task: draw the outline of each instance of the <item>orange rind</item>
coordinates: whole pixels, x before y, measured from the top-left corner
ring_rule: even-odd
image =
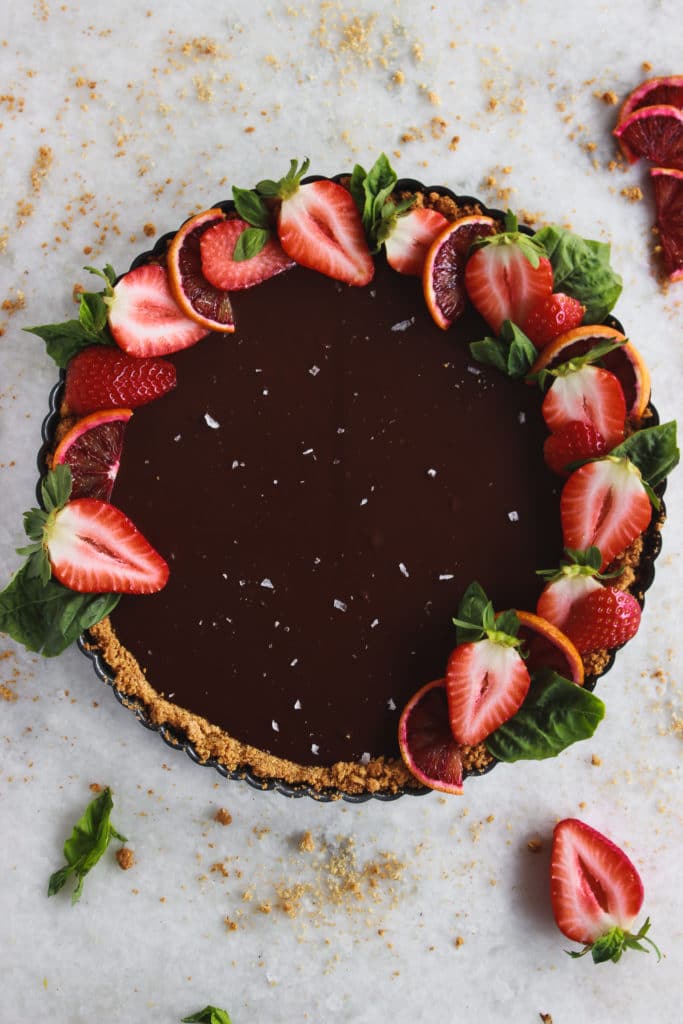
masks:
[[[226,333],[234,333],[235,326],[228,292],[216,288],[207,281],[202,272],[200,244],[202,233],[226,218],[221,208],[214,208],[203,212],[193,217],[182,226],[173,239],[167,253],[167,265],[170,287],[177,304],[187,316],[211,331]]]

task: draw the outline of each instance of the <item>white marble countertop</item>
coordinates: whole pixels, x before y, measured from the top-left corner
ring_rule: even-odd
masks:
[[[7,700],[0,705],[0,1021],[43,1019],[59,1024],[173,1022],[209,1003],[229,1009],[234,1023],[423,1020],[535,1023],[547,1012],[556,1024],[574,1021],[671,1024],[679,1019],[683,907],[680,867],[682,831],[680,625],[683,472],[670,480],[664,547],[640,632],[599,687],[609,712],[596,737],[551,762],[501,767],[457,798],[430,796],[356,805],[291,800],[222,779],[169,749],[119,705],[76,649],[47,662],[0,638],[0,682]],[[612,172],[614,107],[599,99],[607,91],[622,97],[647,75],[680,73],[680,5],[674,0],[603,4],[574,0],[564,21],[545,0],[461,4],[413,2],[278,2],[28,0],[3,6],[0,15],[0,482],[0,580],[17,567],[22,511],[33,503],[41,425],[56,372],[41,343],[20,328],[72,316],[72,286],[85,281],[82,264],[125,266],[146,245],[145,224],[159,235],[240,185],[283,172],[290,157],[308,155],[318,173],[334,173],[387,151],[400,174],[442,183],[610,241],[626,287],[616,311],[652,368],[654,398],[664,419],[680,414],[683,383],[683,283],[664,292],[650,269],[652,210],[645,167]],[[664,959],[630,953],[619,966],[569,960],[548,900],[549,840],[555,820],[577,814],[627,848],[645,879],[646,904]],[[116,827],[128,836],[137,864],[124,874],[110,851],[86,882],[82,903],[72,909],[66,895],[46,899],[47,878],[61,864],[62,844],[90,798],[92,782],[113,787]],[[645,199],[630,202],[621,190],[642,185]],[[220,806],[233,815],[229,827],[213,821]],[[543,840],[541,852],[529,852],[531,838]],[[305,831],[316,848],[299,849]]]

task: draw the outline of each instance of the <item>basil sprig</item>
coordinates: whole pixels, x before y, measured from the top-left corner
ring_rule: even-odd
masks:
[[[604,716],[605,708],[603,702],[592,693],[548,669],[533,673],[530,688],[522,705],[515,715],[493,732],[485,742],[490,753],[500,761],[513,762],[526,759],[539,760],[555,756],[572,744],[591,737]]]
[[[397,181],[397,176],[386,155],[382,152],[368,172],[359,164],[355,164],[349,184],[349,190],[361,217],[369,247],[376,254],[394,229],[397,218],[407,213],[415,205],[415,196],[399,200],[392,197]]]
[[[88,806],[83,815],[75,825],[70,838],[66,840],[63,853],[67,863],[50,877],[47,896],[52,896],[61,890],[71,876],[75,877],[76,885],[72,894],[72,904],[77,903],[81,896],[85,877],[104,855],[113,838],[125,843],[127,839],[117,831],[110,822],[110,816],[113,806],[113,802],[110,789],[106,787]]]
[[[573,296],[587,308],[582,321],[587,324],[600,324],[615,305],[622,290],[622,279],[610,266],[610,246],[606,243],[586,239],[557,225],[551,225],[538,230],[533,237],[545,249],[553,270],[553,290]]]
[[[677,425],[674,420],[663,424],[638,430],[610,452],[612,457],[626,457],[637,466],[650,488],[656,488],[676,466],[680,459],[680,452],[677,443]]]
[[[225,1010],[209,1005],[202,1010],[188,1017],[182,1018],[181,1024],[231,1024],[231,1018]]]
[[[73,319],[62,323],[23,328],[28,332],[36,335],[45,341],[47,353],[60,368],[65,368],[72,357],[82,349],[96,344],[107,345],[115,344],[107,328],[109,301],[113,294],[113,286],[116,280],[116,273],[111,265],[107,265],[103,271],[90,267],[83,268],[105,280],[105,287],[101,293],[85,292],[80,294],[78,319]]]
[[[491,366],[508,376],[515,379],[526,378],[539,353],[533,343],[521,329],[510,320],[505,320],[502,325],[499,337],[487,336],[483,339],[470,343],[470,351],[473,357],[482,364]]]

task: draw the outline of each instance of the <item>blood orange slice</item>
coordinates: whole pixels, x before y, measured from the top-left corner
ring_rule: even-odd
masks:
[[[546,668],[550,669],[581,686],[584,681],[584,666],[579,652],[571,640],[558,628],[542,617],[529,612],[516,610],[520,623],[519,638],[523,640],[524,648],[527,653],[526,662],[529,673]]]
[[[638,156],[642,156],[661,166],[683,169],[683,110],[671,105],[655,105],[642,107],[634,111],[614,129],[615,136],[624,141],[630,150]]]
[[[626,121],[632,112],[645,106],[658,105],[669,105],[683,109],[683,75],[672,75],[674,76],[657,77],[644,81],[631,92],[621,106],[617,121],[617,126]],[[638,158],[638,154],[632,151],[623,139],[619,139],[619,144],[622,151],[629,163],[635,162]]]
[[[463,791],[463,777],[461,748],[451,733],[445,685],[445,680],[437,680],[422,687],[407,704],[402,713],[399,723],[398,737],[401,754],[405,763],[414,776],[422,783],[432,789],[460,795]]]
[[[465,287],[464,270],[470,246],[478,238],[496,234],[499,227],[493,218],[483,215],[471,215],[459,219],[449,224],[436,238],[428,250],[423,271],[423,286],[426,303],[436,324],[446,330],[463,312],[467,298]]]
[[[225,333],[233,333],[235,326],[228,292],[211,285],[203,275],[201,260],[201,236],[211,227],[225,219],[225,215],[221,209],[212,209],[194,216],[178,231],[169,248],[167,256],[167,265],[171,290],[177,303],[186,315],[209,330]]]
[[[651,169],[657,215],[657,221],[665,269],[672,281],[683,279],[683,170],[659,167]]]
[[[636,348],[617,329],[604,325],[586,325],[574,329],[559,336],[542,350],[530,371],[532,375],[545,368],[551,369],[585,353],[596,346],[606,342],[619,342],[620,346],[600,358],[599,364],[616,376],[623,388],[629,419],[635,424],[639,423],[648,406],[650,395],[650,374],[642,357]]]
[[[64,436],[53,454],[53,465],[64,464],[69,466],[72,476],[72,499],[87,497],[109,502],[120,463],[125,428],[133,413],[131,409],[112,409],[94,412],[79,420]]]

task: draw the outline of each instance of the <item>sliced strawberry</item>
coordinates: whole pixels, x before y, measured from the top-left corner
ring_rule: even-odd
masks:
[[[120,348],[130,355],[138,357],[160,356],[184,349],[196,343],[209,333],[207,329],[186,316],[178,306],[169,288],[167,272],[164,267],[154,264],[140,266],[121,277],[113,289],[113,294],[109,301],[108,324],[111,333]]]
[[[586,946],[580,953],[570,953],[574,958],[590,951],[594,962],[617,961],[628,947],[648,952],[642,945],[642,939],[651,944],[659,956],[659,952],[647,935],[649,919],[635,936],[629,931],[642,906],[644,893],[642,882],[634,865],[622,850],[599,832],[577,819],[566,819],[559,822],[554,829],[551,858],[551,902],[556,923],[565,936]]]
[[[578,421],[590,424],[603,439],[609,451],[624,439],[626,416],[626,403],[621,385],[614,374],[595,365],[585,364],[578,368],[556,376],[546,394],[542,406],[542,413],[547,425],[552,432],[556,432],[569,423]]]
[[[394,222],[391,232],[385,240],[385,244],[387,259],[391,267],[403,275],[422,276],[427,251],[432,243],[448,224],[447,219],[436,210],[429,208],[413,208],[406,213],[397,217]]]
[[[569,615],[565,631],[570,637],[581,654],[597,650],[617,647],[629,641],[638,631],[641,618],[641,606],[632,594],[614,587],[600,586],[597,590],[586,594],[574,604]]]
[[[469,298],[497,335],[504,320],[508,319],[519,325],[525,321],[534,307],[553,292],[553,274],[551,265],[542,246],[528,236],[517,231],[516,224],[511,224],[514,229],[482,240],[469,258],[465,268],[465,283]]]
[[[70,589],[80,592],[125,593],[147,594],[163,589],[170,573],[167,564],[129,519],[116,507],[97,499],[81,498],[69,502],[49,517],[45,530],[44,538],[53,574],[57,580]]]
[[[537,604],[537,613],[561,630],[575,642],[568,632],[568,623],[574,606],[587,596],[602,589],[602,584],[592,575],[574,575],[570,573],[565,575],[561,574],[547,583],[540,595]]]
[[[602,556],[601,569],[605,567],[644,531],[650,522],[652,511],[649,497],[637,467],[628,459],[609,456],[597,461],[588,463],[575,471],[568,479],[563,488],[560,501],[560,512],[565,547],[582,550],[592,546],[598,547]]]
[[[574,297],[561,293],[553,293],[544,297],[532,307],[525,320],[519,326],[538,349],[543,348],[561,334],[577,327],[582,323],[586,308]]]
[[[226,291],[234,291],[251,287],[295,266],[294,261],[286,255],[277,239],[271,236],[257,255],[241,260],[235,260],[233,256],[236,243],[243,232],[249,229],[249,223],[238,218],[221,221],[210,227],[201,235],[200,242],[201,270],[204,276],[213,287]]]
[[[570,421],[548,437],[544,444],[544,459],[549,468],[560,475],[568,475],[567,467],[573,463],[586,459],[600,457],[607,454],[609,450],[604,438],[591,423],[578,421]]]
[[[516,713],[525,697],[530,684],[530,675],[516,647],[496,642],[487,637],[478,641],[461,644],[450,655],[446,675],[446,685],[451,726],[454,738],[461,744],[476,745]]]
[[[64,400],[67,413],[80,415],[108,408],[136,408],[159,397],[176,386],[176,368],[167,360],[156,358],[133,358],[115,347],[97,345],[82,350],[70,361],[67,369]]]

